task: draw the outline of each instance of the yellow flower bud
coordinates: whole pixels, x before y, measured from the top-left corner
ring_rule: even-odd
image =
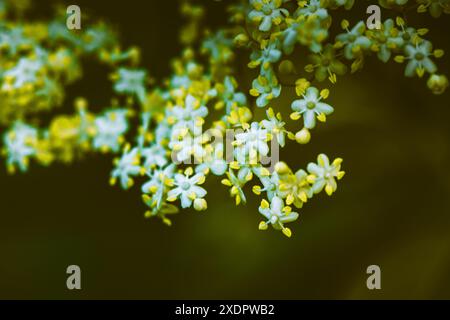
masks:
[[[444,75],[440,75],[435,74],[431,75],[427,82],[427,85],[430,90],[435,94],[442,94],[446,89],[449,85],[448,78]]]
[[[295,136],[295,140],[300,144],[305,144],[309,143],[311,139],[311,135],[308,129],[307,128],[303,128],[303,129],[297,132]]]
[[[203,211],[207,209],[207,203],[205,199],[200,198],[196,198],[194,201],[194,209],[198,211]]]

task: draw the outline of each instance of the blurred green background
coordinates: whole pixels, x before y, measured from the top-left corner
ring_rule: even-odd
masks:
[[[235,207],[226,188],[213,181],[208,184],[209,210],[204,213],[185,211],[173,218],[174,225],[169,228],[158,221],[143,219],[145,208],[136,189],[126,192],[108,186],[111,157],[98,155],[69,167],[58,165],[48,168],[33,166],[28,174],[8,176],[3,164],[0,173],[0,298],[17,298],[96,299],[100,298],[177,299],[313,299],[383,299],[450,298],[450,112],[449,93],[433,96],[426,87],[425,80],[403,78],[403,66],[391,62],[386,65],[372,58],[361,73],[343,77],[332,90],[330,100],[336,112],[313,133],[312,143],[304,147],[291,143],[281,156],[295,168],[304,167],[322,151],[332,158],[343,157],[346,174],[333,198],[321,194],[303,207],[298,223],[292,225],[293,238],[288,239],[278,232],[259,230],[258,198],[254,197],[246,206]],[[76,1],[81,7],[117,26],[125,46],[138,45],[143,49],[143,64],[157,80],[170,74],[169,61],[181,52],[176,33],[183,22],[178,13],[178,1],[128,1]],[[70,112],[72,98],[80,94],[89,97],[95,111],[107,106],[112,93],[111,86],[98,66],[86,64],[85,79],[70,88],[65,112]],[[450,52],[449,38],[450,22],[449,15],[438,20],[413,13],[412,25],[431,28],[427,37],[438,47]],[[224,8],[229,1],[204,0],[208,7],[207,21],[212,27],[226,23]],[[66,290],[66,267],[73,263],[82,268],[82,291]],[[382,291],[369,291],[366,287],[366,267],[378,264],[382,271]],[[342,11],[338,17],[349,17],[352,23],[366,17],[365,8],[377,1],[359,1],[352,13]],[[36,1],[34,15],[45,18],[51,11],[53,2]],[[446,56],[438,62],[441,72],[449,74],[450,59]],[[287,110],[290,99],[277,99],[278,106]]]

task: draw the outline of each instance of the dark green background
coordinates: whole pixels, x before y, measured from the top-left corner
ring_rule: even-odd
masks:
[[[391,62],[385,65],[373,58],[362,73],[342,78],[331,92],[330,102],[335,108],[335,113],[313,133],[313,141],[305,147],[291,143],[282,156],[294,167],[304,167],[321,152],[344,158],[344,169],[347,174],[332,199],[322,194],[302,208],[300,220],[291,226],[294,233],[292,240],[274,231],[260,232],[257,227],[261,219],[257,211],[258,201],[255,197],[245,206],[235,207],[226,188],[214,182],[208,182],[208,211],[204,213],[187,211],[174,217],[171,229],[157,221],[144,219],[140,195],[136,189],[126,192],[108,186],[111,158],[99,155],[70,166],[56,165],[50,168],[32,167],[28,174],[7,176],[3,165],[0,171],[0,298],[55,298],[59,299],[100,298],[192,299],[203,298],[260,298],[283,299],[314,298],[450,298],[450,155],[449,94],[434,96],[426,89],[425,80],[403,78],[403,66]],[[169,75],[169,59],[179,54],[177,31],[183,22],[178,13],[176,1],[76,1],[84,11],[87,7],[95,17],[104,18],[118,27],[125,45],[139,45],[143,50],[143,65],[158,79]],[[70,101],[76,94],[88,96],[95,111],[107,106],[111,93],[110,84],[96,67],[88,63],[84,79],[70,88],[65,112],[70,112]],[[430,27],[429,38],[439,47],[449,51],[449,15],[437,20],[426,15],[412,19],[418,27]],[[366,287],[366,267],[372,264],[380,265],[382,272],[382,291],[369,291]],[[82,268],[82,291],[66,290],[66,267],[73,263]],[[208,5],[207,23],[214,25],[225,23],[224,2],[206,1]],[[340,16],[350,17],[351,22],[365,18],[365,7],[376,1],[360,1],[352,13],[344,12]],[[51,8],[46,2],[36,1],[35,15],[45,17]],[[449,74],[449,59],[446,55],[439,62],[440,71]],[[277,100],[277,105],[287,111],[291,97]]]

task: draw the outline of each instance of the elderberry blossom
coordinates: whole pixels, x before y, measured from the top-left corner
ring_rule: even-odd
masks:
[[[166,150],[160,145],[158,144],[154,144],[154,145],[147,147],[141,149],[140,153],[143,159],[143,167],[146,168],[154,168],[155,166],[162,167],[164,166],[168,163],[167,154]]]
[[[278,25],[281,23],[283,18],[289,14],[288,10],[281,8],[282,3],[283,5],[283,0],[249,0],[254,9],[248,15],[251,20],[259,24],[259,30],[265,32],[269,31],[272,27],[273,24]]]
[[[321,5],[321,0],[310,0],[304,2],[306,3],[304,7],[299,7],[299,8],[296,12],[295,16],[302,16],[306,17],[313,16],[317,17],[322,20],[326,19],[329,17],[327,9],[323,8]]]
[[[249,64],[249,67],[254,68],[260,65],[260,74],[263,76],[267,76],[270,71],[271,65],[279,61],[283,53],[278,49],[279,45],[278,41],[274,41],[265,45],[265,47],[260,51],[253,51],[250,57],[251,61]]]
[[[340,180],[344,176],[345,172],[341,171],[341,167],[342,159],[338,158],[334,160],[331,164],[327,156],[322,154],[317,157],[317,163],[310,163],[307,168],[308,168],[308,172],[314,175],[314,181],[312,187],[313,192],[317,194],[318,193],[325,189],[326,193],[331,196],[337,189],[337,185],[336,180]]]
[[[346,33],[341,34],[336,37],[336,39],[339,45],[344,47],[344,54],[347,59],[353,59],[358,56],[362,54],[362,50],[368,50],[372,43],[370,39],[365,36],[366,27],[364,22],[360,21],[350,30],[346,27]]]
[[[25,58],[21,58],[18,63],[17,66],[5,72],[3,76],[6,80],[3,85],[2,90],[8,90],[21,88],[27,85],[34,85],[39,79],[39,71],[43,69],[43,65],[41,61],[37,59]]]
[[[124,93],[132,95],[136,95],[140,102],[143,103],[146,97],[146,91],[144,82],[146,77],[146,71],[142,70],[135,70],[120,68],[117,75],[117,80],[113,88],[119,93]]]
[[[318,89],[314,87],[311,87],[307,89],[306,93],[302,95],[303,99],[296,100],[292,103],[291,108],[295,111],[292,116],[294,119],[302,115],[305,128],[309,129],[313,129],[316,125],[316,116],[320,121],[325,121],[325,116],[330,115],[335,110],[331,106],[321,101],[325,95],[324,93],[320,94]]]
[[[331,44],[325,47],[321,52],[314,54],[310,55],[309,58],[311,62],[310,69],[311,72],[315,70],[314,74],[317,81],[323,81],[328,78],[332,83],[336,83],[336,75],[344,75],[347,71],[347,67],[337,56],[336,51]]]
[[[257,107],[266,107],[271,101],[279,96],[281,92],[281,86],[273,75],[268,78],[263,76],[260,76],[252,82],[252,89],[250,90],[250,94],[255,97],[257,97],[256,102]]]
[[[4,152],[7,157],[7,164],[9,172],[14,172],[15,168],[17,167],[23,172],[27,170],[30,157],[36,154],[35,144],[37,139],[37,131],[36,129],[21,122],[16,122],[9,132],[6,133],[4,137]]]
[[[432,54],[432,44],[427,41],[423,41],[422,43],[414,45],[407,45],[405,48],[406,59],[408,62],[405,71],[405,76],[410,77],[414,76],[416,74],[420,76],[426,71],[430,73],[435,73],[437,69],[436,65],[434,63],[430,58]]]
[[[268,220],[262,221],[259,226],[260,230],[266,230],[270,224],[275,230],[281,230],[287,237],[291,237],[291,230],[283,225],[292,222],[298,219],[299,215],[295,212],[292,212],[290,206],[284,206],[283,200],[276,196],[271,200],[270,206],[266,200],[262,200],[261,204],[259,208],[259,212]]]
[[[236,157],[238,162],[243,164],[248,163],[256,163],[260,156],[265,156],[269,153],[269,148],[267,143],[268,139],[268,130],[261,128],[261,125],[257,122],[253,122],[250,126],[245,132],[236,134],[234,145],[236,146]],[[245,161],[249,158],[249,162]]]
[[[404,42],[403,38],[399,35],[399,30],[395,28],[394,20],[388,18],[382,25],[380,30],[370,32],[373,34],[372,38],[375,42],[376,50],[378,53],[378,57],[381,61],[386,62],[391,58],[392,52],[397,50],[403,46]]]
[[[133,177],[143,173],[143,169],[140,165],[139,148],[134,148],[130,150],[130,145],[127,145],[124,149],[123,153],[121,157],[116,159],[115,162],[116,167],[111,174],[111,178],[110,182],[113,186],[115,184],[117,179],[119,179],[121,187],[126,190],[133,186],[134,182]]]
[[[196,174],[191,177],[192,173],[192,169],[190,170],[186,170],[185,174],[181,174],[177,173],[174,177],[174,183],[175,187],[168,192],[168,201],[172,202],[179,198],[180,199],[182,208],[189,208],[193,203],[196,210],[206,210],[206,201],[203,199],[207,193],[205,189],[199,186],[205,181],[205,177],[202,172]]]
[[[120,146],[123,141],[123,136],[128,129],[128,125],[127,118],[128,111],[125,109],[116,109],[105,112],[102,116],[97,117],[95,120],[95,131],[94,135],[93,144],[94,149],[97,149],[106,152],[111,151],[116,152],[119,150]]]
[[[256,220],[258,212],[264,217],[258,228],[265,231],[270,225],[290,238],[292,231],[286,225],[297,220],[301,210],[307,210],[306,204],[322,191],[330,195],[337,191],[337,182],[344,176],[340,157],[331,162],[325,154],[319,154],[316,163],[309,163],[305,169],[289,167],[286,163],[303,159],[279,161],[277,148],[287,147],[293,141],[303,145],[311,142],[311,132],[318,120],[323,122],[335,109],[325,102],[332,88],[319,91],[316,83],[328,79],[334,86],[338,76],[363,69],[365,60],[374,57],[387,63],[393,55],[396,62],[406,62],[406,76],[430,74],[425,85],[435,94],[442,94],[449,85],[447,76],[439,73],[433,59],[444,56],[443,50],[433,50],[431,41],[424,38],[429,30],[406,24],[408,20],[400,17],[384,20],[381,30],[366,30],[365,21],[359,21],[351,29],[348,20],[341,21],[342,33],[335,34],[336,9],[352,9],[355,0],[246,0],[230,6],[228,24],[219,28],[208,28],[200,23],[206,12],[202,5],[186,1],[179,7],[186,22],[180,33],[180,41],[185,47],[172,63],[172,74],[158,83],[147,82],[147,69],[140,67],[140,51],[138,47],[123,48],[111,27],[101,22],[93,22],[80,32],[69,31],[60,17],[47,21],[29,21],[26,16],[15,19],[15,14],[0,1],[0,126],[10,127],[3,136],[3,151],[9,171],[27,170],[30,160],[46,166],[54,162],[70,163],[90,153],[107,151],[116,154],[109,180],[127,190],[137,183],[145,208],[145,217],[159,217],[166,225],[171,225],[170,215],[178,213],[180,208],[207,209],[206,197],[209,187],[203,185],[206,179],[219,179],[227,188],[236,205],[246,204],[248,187],[262,200],[259,207],[249,207]],[[115,106],[124,101],[125,108],[106,109],[97,114],[88,109],[88,97],[77,97],[74,102],[76,112],[57,115],[48,120],[40,117],[43,111],[54,111],[59,106],[65,106],[66,88],[83,76],[83,59],[103,64],[113,79],[111,105]],[[449,12],[449,0],[379,0],[381,4],[406,15],[428,11],[434,16]],[[288,118],[285,113],[289,106],[293,111]],[[302,125],[290,122],[302,119]],[[408,11],[409,5],[416,10]]]
[[[186,97],[183,105],[178,105],[174,106],[170,112],[171,121],[175,122],[177,128],[194,128],[194,126],[198,126],[199,122],[201,123],[203,118],[205,118],[208,114],[208,109],[203,105],[193,96],[189,94]]]
[[[247,99],[244,93],[236,91],[237,84],[235,79],[227,75],[224,80],[223,84],[217,83],[214,89],[210,90],[209,94],[219,100],[215,105],[215,109],[222,109],[225,105],[226,113],[230,113],[233,107],[245,106],[247,102]],[[208,114],[206,113],[202,116],[204,117]]]
[[[285,122],[282,121],[282,118],[281,113],[277,113],[276,116],[272,108],[268,108],[266,112],[268,118],[263,120],[262,119],[261,124],[266,130],[277,138],[277,141],[281,147],[285,147],[285,137],[286,135]]]

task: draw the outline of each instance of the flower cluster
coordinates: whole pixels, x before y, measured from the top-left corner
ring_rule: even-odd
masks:
[[[338,76],[361,69],[366,58],[374,53],[383,63],[392,60],[407,63],[405,75],[409,76],[431,74],[427,84],[434,93],[442,93],[448,85],[447,77],[436,73],[437,69],[433,59],[443,55],[442,50],[433,50],[430,42],[422,38],[427,30],[410,27],[400,18],[386,20],[380,30],[367,30],[362,21],[352,26],[345,20],[340,24],[345,31],[331,39],[331,10],[352,9],[353,0],[249,0],[230,5],[230,24],[216,31],[200,32],[204,8],[185,0],[181,6],[181,13],[187,22],[180,34],[180,41],[187,46],[173,63],[173,74],[158,86],[149,87],[146,70],[139,67],[139,52],[137,48],[121,49],[113,32],[104,24],[94,23],[83,32],[73,32],[65,28],[63,18],[47,23],[14,21],[0,22],[0,94],[0,125],[11,125],[4,135],[3,150],[9,172],[26,171],[31,159],[45,166],[55,161],[68,163],[91,152],[112,153],[116,155],[110,177],[110,184],[129,189],[138,184],[146,210],[145,217],[159,217],[167,226],[172,223],[169,216],[187,208],[202,211],[207,209],[207,179],[216,176],[227,188],[236,205],[246,204],[250,191],[261,197],[259,230],[265,230],[270,226],[291,238],[292,230],[286,225],[297,220],[304,204],[321,192],[331,196],[337,189],[337,181],[343,178],[341,157],[331,161],[324,153],[304,169],[292,170],[286,162],[278,160],[278,150],[292,141],[302,144],[310,143],[312,130],[335,111],[327,100],[331,91],[320,84],[327,79],[334,85]],[[111,105],[98,115],[90,112],[86,98],[76,99],[74,115],[56,115],[46,126],[35,118],[37,113],[60,105],[64,97],[64,87],[81,77],[81,60],[85,56],[110,67],[114,95]],[[293,88],[297,97],[292,99],[290,115],[283,115],[276,107],[276,99],[288,88]],[[306,53],[303,77],[298,74],[294,63],[286,58],[298,49]],[[238,73],[238,49],[250,58],[244,64],[254,76],[249,80]],[[0,0],[0,14],[8,18],[8,12],[14,9],[11,1]],[[419,1],[420,10],[437,7],[430,1]],[[386,6],[403,6],[408,1],[381,1]],[[286,84],[281,74],[295,75],[292,85]],[[264,116],[256,116],[255,108],[264,108]],[[439,1],[440,7],[445,13],[448,8],[445,1]]]

